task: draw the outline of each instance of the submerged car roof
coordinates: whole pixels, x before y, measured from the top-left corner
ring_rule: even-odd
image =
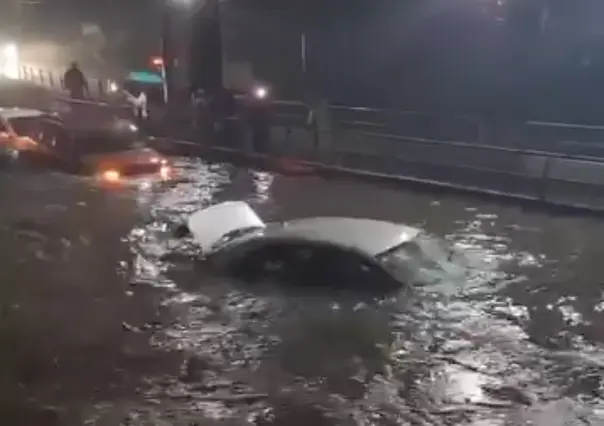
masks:
[[[315,217],[289,221],[284,223],[267,227],[264,234],[266,238],[277,239],[297,239],[321,243],[326,243],[348,248],[353,248],[373,257],[409,241],[417,236],[420,230],[406,225],[383,221],[367,219],[340,217]]]
[[[340,217],[314,217],[275,223],[266,225],[245,202],[237,201],[233,202],[225,202],[197,211],[190,216],[187,225],[194,238],[206,255],[220,250],[223,245],[223,238],[234,232],[253,230],[261,231],[240,239],[233,240],[233,245],[248,239],[295,240],[331,244],[345,248],[355,249],[373,257],[412,240],[420,233],[419,229],[401,224],[377,220]]]
[[[48,115],[47,113],[40,110],[25,108],[0,108],[0,116],[8,120],[18,118],[23,118],[38,117]]]

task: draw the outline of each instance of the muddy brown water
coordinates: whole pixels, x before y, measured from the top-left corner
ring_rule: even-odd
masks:
[[[604,366],[603,227],[599,219],[556,215],[459,196],[424,194],[367,183],[312,177],[284,177],[267,172],[179,159],[180,181],[168,188],[136,188],[108,191],[76,177],[48,173],[4,172],[0,175],[1,322],[0,411],[5,425],[203,425],[224,424],[293,425],[569,425],[604,424],[603,377]],[[466,253],[474,271],[461,280],[434,279],[431,283],[381,301],[319,291],[292,291],[276,286],[259,289],[235,283],[200,278],[188,256],[192,249],[170,238],[169,227],[203,205],[231,199],[247,200],[267,221],[315,215],[341,215],[392,220],[420,226]]]

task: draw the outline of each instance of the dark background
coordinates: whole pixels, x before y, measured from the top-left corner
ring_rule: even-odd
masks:
[[[222,28],[225,56],[230,59],[252,61],[257,77],[271,83],[280,98],[303,98],[309,90],[318,91],[335,103],[395,108],[482,113],[499,113],[536,117],[547,116],[578,120],[597,120],[604,82],[604,40],[601,28],[604,21],[604,2],[595,0],[309,0],[230,0],[222,4]],[[127,0],[118,1],[66,0],[44,0],[41,4],[22,6],[20,15],[26,35],[62,39],[77,38],[81,22],[95,22],[102,28],[108,40],[103,53],[107,60],[129,68],[146,67],[150,56],[159,52],[162,3],[157,1]],[[303,32],[308,36],[308,73],[301,73],[300,36]],[[190,19],[197,22],[200,18],[191,12]],[[194,44],[201,46],[204,42],[197,38]],[[197,58],[199,64],[209,60]]]

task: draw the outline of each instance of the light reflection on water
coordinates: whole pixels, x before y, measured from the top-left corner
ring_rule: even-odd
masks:
[[[192,400],[181,407],[185,411],[194,407],[208,417],[224,416],[267,424],[304,424],[311,421],[323,424],[399,424],[409,422],[421,424],[525,424],[529,421],[550,425],[598,418],[604,409],[599,378],[585,379],[600,371],[602,351],[598,342],[590,342],[579,329],[594,326],[580,310],[577,295],[548,295],[547,276],[565,258],[548,258],[548,252],[564,253],[564,247],[549,251],[542,238],[546,231],[529,212],[526,222],[518,209],[496,207],[464,208],[451,199],[434,200],[365,185],[351,188],[345,183],[276,177],[270,174],[196,165],[190,168],[191,181],[180,185],[156,201],[155,213],[163,217],[178,217],[210,203],[236,198],[247,200],[266,217],[276,219],[313,214],[364,216],[420,224],[463,253],[471,273],[454,282],[442,277],[389,300],[374,301],[344,300],[329,294],[294,294],[278,288],[260,291],[225,282],[200,282],[192,292],[190,285],[168,301],[179,324],[157,336],[157,343],[182,350],[203,365],[188,388],[175,381],[178,392],[192,393]],[[221,395],[249,393],[267,396],[252,404],[238,407],[214,401],[200,405],[192,388],[203,389],[201,400],[214,391]],[[552,326],[539,317],[545,313],[557,316],[565,327],[565,348],[549,347],[544,341],[558,338]],[[143,252],[158,262],[157,247],[176,247],[162,235]],[[366,198],[390,198],[389,210],[367,208]],[[591,316],[601,312],[601,293],[590,303]],[[551,283],[564,293],[573,287],[561,282]],[[545,304],[539,298],[552,299]]]
[[[95,408],[96,425],[106,425],[123,404],[131,425],[206,423],[232,418],[235,424],[325,425],[456,424],[489,425],[521,425],[596,424],[604,415],[601,378],[604,367],[604,302],[599,274],[602,228],[595,220],[547,216],[513,207],[502,207],[469,199],[418,194],[365,184],[306,177],[282,177],[267,172],[239,170],[229,165],[209,165],[199,161],[177,161],[181,179],[173,187],[124,192],[114,197],[96,195],[87,201],[92,207],[69,207],[69,222],[98,223],[104,215],[115,221],[114,211],[138,211],[136,220],[111,225],[111,235],[90,236],[71,235],[70,246],[58,244],[50,256],[68,251],[99,271],[120,255],[111,251],[89,253],[98,238],[109,240],[129,228],[126,240],[133,258],[120,261],[120,273],[128,279],[129,287],[110,286],[112,292],[126,292],[128,301],[146,297],[150,288],[162,295],[158,307],[167,319],[150,334],[154,346],[180,352],[185,359],[180,376],[155,374],[148,376],[144,401],[115,401]],[[250,287],[240,283],[220,281],[200,274],[193,261],[196,248],[171,238],[171,227],[197,208],[233,198],[248,201],[267,220],[319,215],[345,215],[406,222],[423,228],[464,253],[462,264],[469,270],[453,279],[425,268],[428,283],[384,300],[370,300],[348,295],[270,287]],[[123,315],[131,305],[125,302],[114,314],[107,295],[107,306],[94,311],[94,315]],[[4,208],[3,223],[20,217],[17,211],[10,219]],[[58,213],[48,208],[43,214],[59,218]],[[51,196],[35,186],[35,194]],[[8,188],[0,187],[6,200]],[[38,199],[27,200],[35,207]]]

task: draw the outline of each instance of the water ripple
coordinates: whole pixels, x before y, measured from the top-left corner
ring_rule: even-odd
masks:
[[[17,191],[8,183],[0,183],[0,192],[9,207],[2,210],[2,236],[21,239],[14,249],[5,248],[6,255],[31,260],[42,250],[50,258],[74,259],[99,275],[88,280],[104,284],[82,286],[82,275],[38,257],[48,276],[63,287],[72,311],[81,303],[94,315],[80,315],[85,329],[93,329],[90,321],[106,321],[120,331],[119,338],[105,331],[115,345],[96,361],[122,359],[121,345],[128,345],[127,367],[120,367],[121,375],[132,369],[133,341],[150,342],[156,350],[179,355],[180,372],[144,372],[138,399],[133,395],[94,405],[85,415],[91,425],[113,425],[127,420],[132,425],[241,423],[263,425],[388,425],[401,424],[534,425],[597,424],[603,418],[604,324],[603,292],[600,277],[602,224],[590,219],[557,217],[455,197],[423,195],[374,185],[308,177],[285,177],[262,171],[237,169],[230,165],[183,159],[176,162],[180,178],[170,188],[136,189],[110,195],[85,189],[72,181],[60,181],[53,190],[54,204],[59,193],[71,200],[60,208],[38,208],[47,194],[39,178],[31,178]],[[242,283],[219,280],[200,273],[196,248],[172,237],[172,227],[198,208],[229,199],[249,201],[267,220],[313,215],[346,215],[421,224],[433,238],[424,249],[452,261],[421,265],[424,283],[391,298],[377,300],[316,290],[293,290],[269,286],[252,288]],[[125,319],[139,305],[155,311],[137,323]],[[30,208],[16,202],[24,191],[31,195]],[[98,345],[88,333],[81,332],[86,345]],[[31,312],[46,312],[38,301]],[[34,288],[34,280],[25,282],[28,289]],[[36,225],[24,220],[30,213]]]

